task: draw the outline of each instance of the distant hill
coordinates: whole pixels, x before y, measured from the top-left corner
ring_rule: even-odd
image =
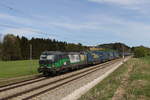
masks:
[[[124,50],[126,52],[130,52],[131,50],[132,49],[128,46],[122,43],[110,43],[108,44],[101,44],[96,47],[101,48],[102,48],[110,50],[114,50],[122,52]]]

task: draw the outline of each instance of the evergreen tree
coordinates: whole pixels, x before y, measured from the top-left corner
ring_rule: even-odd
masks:
[[[29,55],[30,52],[29,47],[29,42],[27,38],[26,37],[22,37],[20,40],[20,45],[22,58],[25,59],[29,59],[30,56]]]
[[[35,59],[39,59],[39,55],[40,56],[42,52],[47,51],[65,51],[63,52],[70,51],[72,52],[75,51],[77,52],[87,50],[87,47],[82,46],[82,44],[67,43],[67,42],[58,41],[54,39],[53,40],[51,39],[31,38],[33,39],[29,40],[25,37],[14,36],[14,35],[9,34],[4,37],[4,38],[2,50],[3,55],[2,56],[3,60],[19,60],[23,59],[24,60],[29,59],[30,55],[30,45],[32,45],[32,58]],[[1,45],[0,47],[0,52],[1,50]]]

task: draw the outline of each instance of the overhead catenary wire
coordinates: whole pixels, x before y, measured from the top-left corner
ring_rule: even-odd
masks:
[[[68,37],[65,36],[62,36],[54,34],[50,34],[46,32],[42,32],[37,30],[33,30],[28,28],[24,28],[24,30],[31,32],[33,33],[31,34],[37,34],[49,36],[51,35],[52,36],[60,37],[64,39],[65,41],[67,39],[72,40],[78,42],[76,41],[80,41],[82,40],[80,40],[76,38],[77,39]],[[9,10],[13,11],[17,13],[25,15],[29,17],[35,18],[36,17],[31,15],[29,14],[28,14],[25,12],[19,9],[19,10],[11,6],[7,5],[3,2],[4,3],[0,2],[0,5],[8,9]],[[0,24],[0,27],[3,27],[15,29],[23,29],[23,28],[16,26],[5,24]],[[82,41],[82,43],[86,43],[88,42],[84,42]]]
[[[87,43],[85,42],[84,42],[82,40],[74,38],[67,37],[65,36],[61,36],[56,34],[52,34],[51,32],[51,34],[46,32],[39,31],[26,28],[22,28],[18,26],[11,25],[5,24],[0,24],[0,27],[3,27],[15,29],[21,29],[19,30],[23,29],[27,31],[32,32],[32,34],[37,34],[49,36],[61,37],[62,38],[65,40],[69,39],[70,40],[77,41],[75,42],[79,41],[82,41],[82,44],[83,43]],[[79,43],[81,42],[77,42]]]
[[[9,10],[17,12],[17,13],[26,14],[25,12],[17,9],[13,7],[7,5],[1,2],[0,1],[0,5],[8,9]],[[25,29],[27,31],[39,34],[44,35],[50,35],[60,37],[58,35],[54,34],[49,34],[45,32],[37,31],[38,30]],[[17,26],[10,25],[6,24],[0,24],[0,27],[3,27],[17,29],[23,29]],[[30,16],[29,15],[33,17],[32,15],[28,14],[26,15]],[[64,39],[67,38],[69,37],[64,37]],[[34,15],[34,17],[35,17],[35,16]]]
[[[23,11],[14,7],[11,6],[9,5],[4,3],[4,1],[3,2],[0,2],[0,6],[1,6],[9,10],[9,11],[12,11],[22,15],[25,15],[30,17],[33,17],[32,15],[30,15],[30,14]],[[34,17],[35,17],[35,16]]]
[[[4,24],[0,24],[0,27],[10,28],[15,29],[23,29],[27,31],[39,34],[44,35],[55,35],[53,34],[49,34],[45,32],[34,30],[26,28],[24,28],[12,25]]]

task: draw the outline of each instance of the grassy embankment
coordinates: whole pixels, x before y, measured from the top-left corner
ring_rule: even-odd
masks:
[[[22,76],[35,74],[37,73],[38,61],[39,60],[31,60],[33,61],[28,60],[24,60],[22,61],[0,61],[0,79],[6,78],[10,78]]]
[[[144,57],[146,58],[142,58],[138,59],[134,58],[131,59],[119,68],[108,77],[84,95],[78,100],[82,100],[119,100],[150,100],[150,57]]]

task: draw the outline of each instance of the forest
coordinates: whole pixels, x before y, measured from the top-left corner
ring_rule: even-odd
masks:
[[[0,59],[4,61],[19,60],[25,60],[30,59],[30,55],[32,55],[32,59],[38,59],[40,55],[43,51],[60,51],[69,52],[69,51],[73,52],[84,51],[88,50],[88,47],[86,46],[82,46],[82,44],[80,43],[77,44],[64,42],[55,40],[56,39],[49,39],[37,38],[33,38],[29,40],[29,39],[23,36],[23,37],[16,36],[11,34],[7,34],[9,35],[4,36],[4,38],[2,42],[0,44]],[[32,49],[32,53],[31,51]]]
[[[60,41],[53,39],[35,38],[29,39],[23,36],[22,37],[16,36],[12,34],[8,34],[4,36],[3,41],[0,42],[0,60],[4,61],[21,60],[27,60],[31,58],[34,59],[38,59],[41,53],[45,51],[58,51],[69,52],[73,52],[88,51],[90,47],[86,46],[84,46],[80,43],[77,44],[73,43],[68,43],[64,41]],[[134,47],[130,48],[130,47],[122,43],[111,43],[107,44],[101,44],[95,47],[98,48],[102,48],[105,50],[114,50],[120,52],[130,52],[134,53],[135,57],[140,57],[149,56],[150,54],[150,48],[142,46]]]

